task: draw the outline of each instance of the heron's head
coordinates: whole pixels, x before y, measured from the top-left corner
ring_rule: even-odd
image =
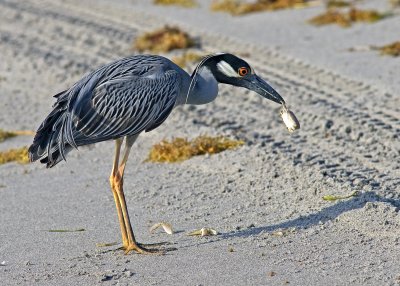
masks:
[[[283,98],[264,80],[258,76],[247,62],[237,56],[227,53],[219,53],[221,54],[216,54],[205,57],[199,64],[196,70],[200,68],[204,67],[211,71],[217,82],[246,88],[246,89],[254,91],[264,97],[277,103],[284,103]]]

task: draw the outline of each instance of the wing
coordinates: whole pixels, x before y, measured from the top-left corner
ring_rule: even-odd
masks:
[[[77,109],[73,111],[74,116],[73,121],[75,126],[74,137],[77,145],[88,144],[106,140],[113,139],[128,135],[138,134],[143,131],[149,131],[157,127],[168,117],[174,106],[180,90],[180,84],[179,75],[176,71],[170,70],[158,77],[124,76],[101,83],[93,89],[92,95],[84,104],[82,101]]]

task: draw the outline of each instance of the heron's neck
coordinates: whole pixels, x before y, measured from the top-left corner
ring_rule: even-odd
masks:
[[[195,85],[187,97],[186,104],[190,104],[197,105],[205,104],[213,101],[217,97],[218,93],[218,83],[217,81],[211,72],[207,67],[202,67],[196,76],[197,78]]]

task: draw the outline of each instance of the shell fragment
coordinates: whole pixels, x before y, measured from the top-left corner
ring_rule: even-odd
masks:
[[[287,128],[289,132],[292,132],[300,128],[300,124],[294,113],[287,108],[285,104],[282,104],[282,109],[281,107],[280,113],[281,117]]]
[[[219,233],[215,230],[210,228],[203,228],[196,230],[192,231],[187,234],[189,236],[213,236],[218,234]]]
[[[170,224],[166,222],[159,222],[161,223],[157,223],[153,225],[150,229],[150,233],[154,233],[153,232],[160,227],[162,227],[165,232],[170,235],[174,234],[173,233],[173,230],[171,224]]]

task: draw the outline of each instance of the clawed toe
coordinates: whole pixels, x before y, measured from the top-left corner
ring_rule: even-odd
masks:
[[[133,251],[139,254],[155,254],[162,255],[166,253],[163,250],[155,249],[154,248],[150,249],[137,245],[128,245],[128,246],[124,248],[124,254],[126,255]]]
[[[134,244],[136,243],[128,244],[127,246],[123,246],[119,249],[124,250],[124,254],[128,254],[132,252],[135,252],[139,254],[153,254],[162,255],[166,254],[166,252],[177,250],[177,248],[171,248],[173,247],[168,248],[164,248],[160,249],[156,248],[151,248],[158,246],[172,244],[168,242],[162,242],[160,243],[144,244],[138,243]]]

